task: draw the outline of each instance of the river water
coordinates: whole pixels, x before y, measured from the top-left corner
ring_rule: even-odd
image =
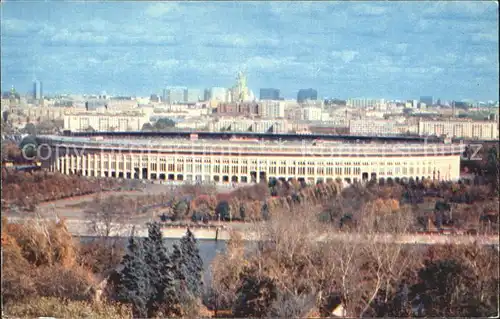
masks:
[[[216,255],[221,252],[224,252],[226,248],[226,241],[220,240],[217,241],[213,240],[199,240],[198,238],[197,242],[202,260],[203,260],[204,272],[205,272],[204,276],[207,281],[210,277],[210,266]],[[92,241],[101,238],[94,236],[81,236],[77,238],[83,243]],[[174,244],[180,240],[178,239],[171,239],[165,238],[164,241],[168,249],[171,250]],[[123,244],[124,247],[126,247],[129,238],[121,237],[119,238],[113,238],[109,240],[115,240],[119,243]]]

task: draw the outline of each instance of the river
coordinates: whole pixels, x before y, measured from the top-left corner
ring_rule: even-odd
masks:
[[[220,252],[224,252],[226,248],[226,241],[221,240],[217,241],[213,240],[199,240],[198,238],[197,242],[202,260],[203,260],[205,283],[210,277],[210,266],[216,255]],[[79,236],[81,237],[74,237],[77,238],[82,242],[89,242],[101,238],[96,236]],[[171,239],[165,238],[164,241],[167,247],[170,251],[175,243],[179,241],[178,239]],[[122,243],[124,247],[126,247],[128,238],[120,237],[118,238],[114,238],[109,240],[116,240],[120,243]]]

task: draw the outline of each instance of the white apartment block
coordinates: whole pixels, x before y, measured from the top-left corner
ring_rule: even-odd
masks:
[[[30,120],[30,122],[34,123],[45,120],[60,120],[64,118],[65,114],[71,113],[75,110],[74,108],[54,107],[35,107],[31,108],[22,108],[23,112]]]
[[[406,134],[418,134],[418,127],[416,124],[400,123],[394,120],[386,120],[367,118],[362,119],[354,120],[350,120],[349,126],[350,134],[364,136],[368,135],[372,136],[392,136]]]
[[[302,110],[302,114],[301,118],[302,120],[311,121],[321,121],[323,112],[321,108],[317,107],[307,107],[303,109]]]
[[[206,121],[199,119],[190,119],[192,120],[188,120],[177,122],[175,126],[177,129],[186,130],[204,130],[206,129],[208,125]]]
[[[83,112],[85,113],[66,115],[64,117],[64,130],[68,130],[76,132],[80,131],[84,131],[91,128],[97,131],[140,131],[145,123],[149,123],[149,116],[146,114],[141,112],[119,113],[97,113]]]
[[[455,120],[453,121],[419,121],[419,135],[424,136],[434,136],[432,135],[440,136],[445,135],[450,137],[486,140],[498,140],[499,136],[499,122],[473,121],[461,121]]]
[[[359,98],[353,98],[347,100],[347,105],[348,107],[361,108],[378,107],[384,105],[385,105],[385,99],[379,99]]]
[[[209,123],[208,126],[209,131],[214,132],[226,131],[235,132],[251,132],[264,133],[268,132],[277,133],[283,133],[288,132],[288,122],[285,120],[256,120],[236,118],[221,118],[216,120]]]
[[[283,101],[277,101],[265,100],[267,101],[262,101],[258,104],[261,104],[262,108],[262,117],[273,118],[284,118],[285,116],[285,104],[287,104]]]

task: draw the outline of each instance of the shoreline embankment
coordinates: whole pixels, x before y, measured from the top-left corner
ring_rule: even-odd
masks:
[[[346,241],[354,243],[383,243],[433,245],[439,244],[444,245],[449,244],[458,245],[462,244],[499,245],[499,240],[498,236],[476,235],[464,235],[422,234],[418,233],[414,234],[369,234],[340,232],[318,233],[310,234],[311,239],[317,241]],[[219,240],[224,241],[229,240],[232,232],[240,233],[243,240],[250,241],[258,241],[263,237],[251,227],[253,224],[235,226],[227,225],[172,225],[166,224],[163,228],[163,235],[165,239],[181,239],[189,228],[196,238],[202,240]],[[80,220],[68,219],[64,221],[69,231],[73,236],[86,237],[97,237],[105,235],[111,237],[128,237],[132,235],[139,237],[147,237],[148,233],[146,224],[124,224],[112,223],[106,224],[102,223],[98,224]],[[9,222],[30,222],[37,223],[41,219],[29,219],[17,217],[9,217]]]

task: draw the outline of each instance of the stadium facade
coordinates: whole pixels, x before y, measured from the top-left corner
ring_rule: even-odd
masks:
[[[431,143],[402,141],[404,142],[383,143],[376,141],[362,143],[356,142],[301,139],[301,135],[292,140],[237,137],[226,139],[205,139],[193,134],[190,138],[176,137],[171,138],[134,136],[39,136],[37,140],[44,167],[66,174],[79,174],[84,176],[200,182],[234,182],[241,183],[267,181],[273,179],[292,179],[303,180],[310,183],[340,179],[350,182],[373,179],[412,179],[457,180],[460,176],[460,158],[464,150],[464,145],[437,142]]]

